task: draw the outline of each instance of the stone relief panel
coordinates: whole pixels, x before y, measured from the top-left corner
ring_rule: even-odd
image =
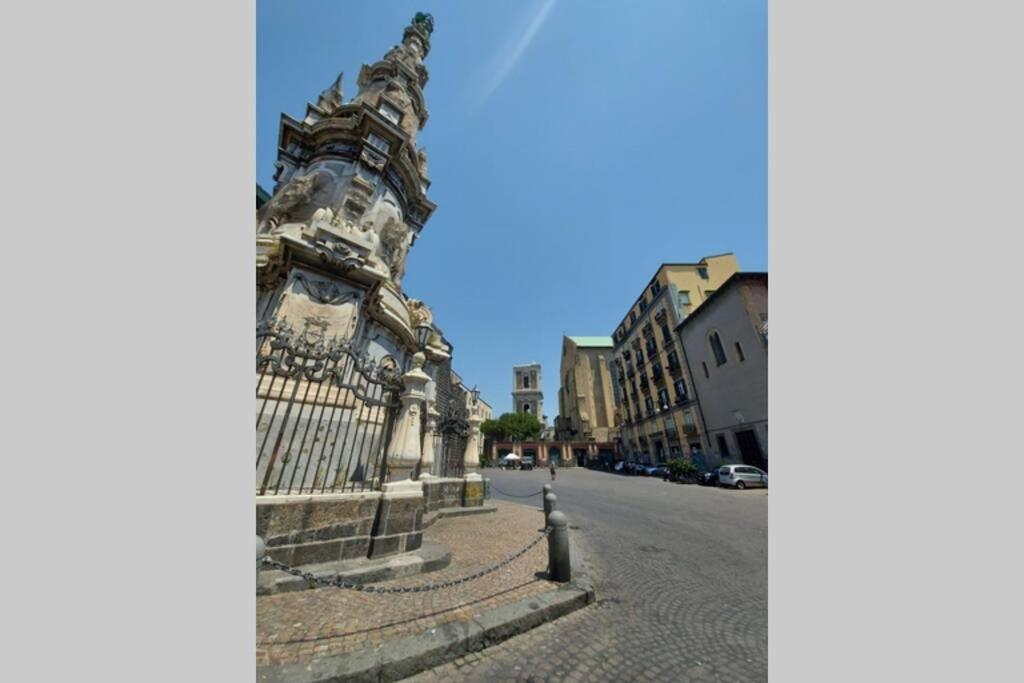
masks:
[[[340,339],[349,339],[355,334],[359,315],[359,305],[362,300],[362,293],[358,290],[342,283],[333,281],[305,271],[296,270],[292,274],[280,298],[276,315],[276,319],[286,319],[298,328],[307,319],[318,319],[322,321],[324,333],[327,338],[336,336]]]

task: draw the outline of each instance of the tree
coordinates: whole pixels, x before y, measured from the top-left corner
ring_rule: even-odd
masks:
[[[543,426],[534,415],[527,413],[504,413],[496,420],[488,420],[481,424],[481,432],[486,436],[496,441],[525,441],[537,439],[543,431]]]

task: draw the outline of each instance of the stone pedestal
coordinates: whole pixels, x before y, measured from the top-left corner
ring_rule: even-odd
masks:
[[[435,457],[434,450],[434,440],[437,421],[439,414],[435,406],[434,402],[428,402],[427,406],[426,429],[424,436],[422,448],[422,455],[420,460],[419,475],[420,479],[428,478],[432,475]]]
[[[432,379],[422,369],[425,359],[424,353],[417,353],[413,358],[413,368],[403,375],[405,390],[401,397],[402,406],[386,456],[390,481],[400,481],[410,479],[422,456],[421,427],[422,411],[426,396],[425,390],[427,383]]]
[[[476,473],[470,473],[465,475],[464,480],[462,507],[478,507],[483,505],[484,497],[484,482],[482,477]]]
[[[483,419],[474,413],[467,418],[469,425],[469,434],[466,444],[464,454],[464,474],[475,473],[479,470],[479,443],[480,429]]]
[[[374,558],[415,550],[422,546],[422,519],[425,507],[423,485],[416,481],[407,480],[384,484],[381,499],[370,542],[369,557]]]

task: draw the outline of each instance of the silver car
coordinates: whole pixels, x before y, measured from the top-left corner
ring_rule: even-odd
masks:
[[[724,465],[719,470],[719,486],[734,487],[741,490],[750,487],[767,487],[767,473],[755,467],[747,465]]]

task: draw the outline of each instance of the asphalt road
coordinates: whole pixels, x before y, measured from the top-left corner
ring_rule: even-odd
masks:
[[[586,570],[594,577],[598,603],[486,650],[414,677],[414,681],[767,681],[767,490],[739,491],[673,484],[654,478],[625,476],[576,468],[559,470],[552,487],[587,560]],[[540,507],[540,496],[526,499],[511,496],[532,493],[551,480],[547,469],[522,472],[485,469],[483,475],[492,479],[492,497]]]

